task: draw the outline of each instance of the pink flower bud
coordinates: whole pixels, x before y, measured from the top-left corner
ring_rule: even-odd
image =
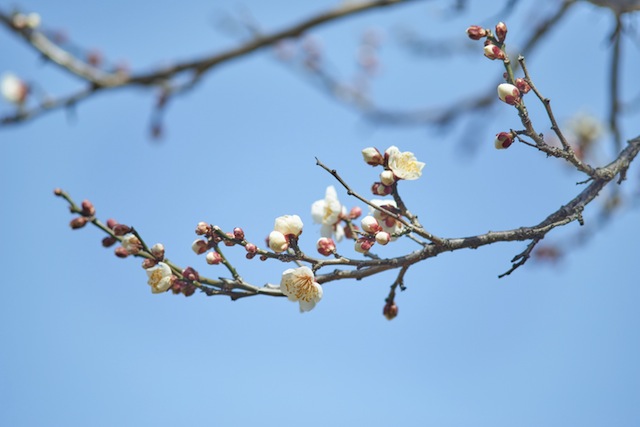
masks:
[[[157,243],[151,247],[150,250],[151,254],[157,259],[159,260],[163,260],[164,259],[165,251],[164,245],[160,243]]]
[[[391,194],[392,190],[391,186],[384,185],[384,184],[380,182],[377,182],[372,185],[372,192],[374,195],[385,196]]]
[[[517,78],[515,81],[515,86],[520,90],[521,94],[525,94],[529,92],[531,89],[530,85],[529,85],[525,79],[521,78]]]
[[[117,241],[117,239],[111,236],[108,236],[102,239],[102,244],[104,248],[109,247],[116,243]]]
[[[115,224],[112,228],[113,231],[116,236],[123,236],[131,232],[132,228],[128,226],[123,224]]]
[[[382,230],[382,228],[378,222],[373,216],[369,215],[367,216],[366,216],[361,220],[361,224],[362,230],[366,233],[370,234],[374,234]]]
[[[208,242],[204,240],[200,239],[198,239],[193,242],[191,247],[194,252],[198,255],[205,253],[208,249]]]
[[[360,253],[364,253],[368,252],[371,248],[375,242],[371,239],[366,237],[362,237],[357,239],[354,249],[358,252]]]
[[[77,217],[71,220],[69,226],[73,229],[79,229],[85,226],[89,220],[86,217],[82,216],[81,217]]]
[[[230,233],[228,232],[224,234],[229,238],[224,240],[224,244],[227,246],[234,246],[235,244],[236,243],[232,240],[230,240],[235,238],[233,233]]]
[[[107,227],[113,230],[115,226],[116,225],[118,224],[116,220],[112,218],[109,218],[106,222]]]
[[[377,148],[372,147],[368,147],[362,150],[363,159],[366,163],[372,166],[376,166],[384,164],[384,159],[382,155]]]
[[[503,83],[499,85],[497,90],[498,92],[499,99],[506,103],[510,105],[514,105],[519,104],[520,100],[520,92],[517,87],[511,84]]]
[[[82,210],[82,215],[85,216],[90,217],[95,215],[95,208],[92,203],[88,200],[83,200],[81,204]]]
[[[362,210],[361,208],[356,206],[351,209],[349,213],[349,218],[351,219],[355,219],[361,216],[362,214]]]
[[[480,26],[476,25],[471,25],[473,26],[468,27],[466,31],[467,34],[470,39],[475,40],[479,40],[482,38],[486,37],[487,33],[486,29]]]
[[[514,135],[510,132],[501,132],[496,135],[496,138],[494,144],[496,149],[505,149],[509,147],[513,143]]]
[[[234,238],[240,240],[244,240],[245,237],[244,232],[242,229],[242,228],[237,227],[233,229],[233,234]]]
[[[381,244],[379,245],[384,245],[388,244],[391,238],[391,235],[387,232],[383,231],[379,231],[381,232],[376,233],[375,237],[376,243]]]
[[[383,315],[389,320],[391,320],[398,316],[398,307],[395,303],[394,301],[390,301],[385,304],[385,305],[383,309]]]
[[[206,256],[206,262],[210,265],[216,265],[221,263],[222,262],[222,258],[220,254],[216,252],[208,252]]]
[[[495,45],[491,44],[487,44],[484,48],[484,56],[492,60],[498,59],[502,60],[505,59],[505,55],[501,48]]]
[[[129,256],[129,252],[124,248],[122,246],[118,246],[120,247],[115,248],[114,252],[117,257],[121,258],[125,258]]]
[[[386,186],[390,186],[395,183],[396,179],[392,171],[390,170],[384,170],[380,175],[380,180],[382,184]]]
[[[195,232],[198,235],[203,235],[210,234],[211,230],[211,226],[205,222],[199,222],[197,225]]]
[[[63,194],[63,190],[60,188],[55,188],[53,192],[54,192],[54,195],[59,196],[61,196]]]
[[[506,38],[507,32],[507,27],[505,23],[501,22],[500,22],[496,25],[495,29],[495,33],[496,37],[499,42],[503,42]]]
[[[157,261],[153,259],[144,259],[142,263],[142,268],[146,270],[146,269],[154,267],[156,264],[157,266]]]
[[[334,253],[336,249],[336,247],[334,241],[330,238],[325,237],[321,237],[317,242],[316,246],[318,251],[321,255],[328,256]]]
[[[268,241],[268,245],[274,252],[279,253],[284,251],[288,249],[289,243],[287,239],[284,234],[278,231],[274,230],[269,234]]]
[[[246,251],[251,254],[255,254],[257,252],[257,248],[255,244],[251,243],[247,243],[245,247]]]
[[[197,271],[191,267],[186,267],[182,272],[183,277],[191,281],[197,281],[200,279]]]

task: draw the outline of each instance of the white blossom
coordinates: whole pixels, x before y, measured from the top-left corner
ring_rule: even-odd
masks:
[[[421,176],[423,168],[426,164],[417,160],[412,152],[400,152],[398,148],[394,146],[390,146],[385,152],[388,156],[388,167],[398,179],[413,180],[417,179]]]
[[[2,77],[0,85],[0,91],[3,97],[10,102],[17,104],[22,104],[25,100],[28,92],[28,88],[27,84],[14,74],[10,73],[5,73]]]
[[[293,235],[297,237],[302,233],[303,225],[302,221],[298,215],[284,215],[276,218],[274,226],[274,230],[279,232],[286,236]]]
[[[153,267],[146,269],[147,274],[149,278],[148,283],[151,287],[153,293],[160,293],[165,292],[171,287],[172,283],[172,273],[170,268],[166,263],[160,262]]]
[[[288,269],[283,272],[280,287],[281,291],[287,296],[290,301],[299,302],[301,312],[309,311],[315,307],[316,303],[320,301],[323,295],[322,287],[316,282],[313,272],[309,267],[304,266],[294,269]]]
[[[324,199],[315,201],[312,205],[311,212],[312,218],[315,223],[321,224],[321,228],[320,232],[321,236],[330,238],[335,235],[336,241],[341,241],[344,236],[344,232],[343,227],[339,225],[341,216],[346,215],[346,208],[339,202],[335,188],[329,185],[326,190]]]
[[[142,248],[142,243],[136,235],[132,233],[128,233],[123,236],[121,243],[122,247],[130,254],[137,254]]]

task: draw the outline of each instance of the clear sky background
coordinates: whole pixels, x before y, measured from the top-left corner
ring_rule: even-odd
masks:
[[[579,174],[521,144],[500,152],[493,148],[494,133],[519,127],[515,111],[502,103],[476,119],[473,129],[464,121],[447,131],[375,124],[326,95],[306,76],[278,63],[271,49],[217,67],[192,91],[172,101],[166,114],[164,139],[151,141],[148,132],[155,92],[139,89],[101,94],[79,105],[73,118],[60,110],[23,125],[0,130],[0,162],[2,293],[0,300],[0,426],[252,426],[256,425],[357,426],[640,426],[640,355],[637,263],[640,247],[638,215],[629,196],[638,191],[638,166],[634,165],[624,186],[625,203],[615,219],[553,265],[530,262],[506,279],[496,278],[525,247],[523,241],[443,254],[410,269],[406,277],[407,290],[398,296],[399,316],[389,323],[381,312],[394,272],[358,281],[325,284],[323,299],[311,313],[299,314],[297,305],[280,298],[256,297],[233,302],[223,297],[152,295],[138,259],[119,259],[99,244],[103,236],[95,227],[72,232],[66,203],[51,194],[55,186],[65,189],[78,201],[91,199],[101,219],[112,218],[136,226],[148,243],[163,242],[170,260],[214,278],[229,275],[222,267],[210,267],[190,250],[196,224],[203,220],[229,230],[238,225],[260,245],[278,215],[299,213],[305,225],[300,246],[311,254],[320,229],[311,219],[310,207],[335,181],[315,164],[315,156],[339,171],[355,189],[365,194],[379,172],[362,163],[360,152],[366,145],[412,151],[426,166],[421,180],[401,183],[401,195],[430,231],[443,237],[458,237],[535,224],[578,193]],[[378,104],[391,108],[416,108],[447,104],[490,88],[503,71],[500,64],[483,59],[479,42],[475,55],[416,55],[400,42],[403,29],[454,47],[465,44],[464,28],[475,23],[490,26],[504,18],[515,49],[529,26],[546,16],[556,2],[523,1],[511,16],[496,16],[503,3],[475,2],[464,15],[452,15],[449,1],[420,2],[365,14],[313,30],[336,74],[349,81],[356,73],[355,58],[361,34],[372,27],[382,32],[381,69],[370,88]],[[220,18],[250,14],[265,32],[278,29],[336,5],[338,1],[115,1],[106,2],[25,0],[18,4],[23,10],[40,12],[45,28],[63,28],[72,40],[88,48],[99,48],[110,61],[126,60],[135,71],[233,47],[241,41],[220,29]],[[563,122],[580,110],[606,118],[609,42],[613,19],[606,11],[581,2],[528,60],[533,76]],[[0,33],[0,72],[12,71],[56,96],[81,87],[79,80],[42,61],[20,40],[2,29]],[[242,249],[227,250],[245,279],[256,285],[278,281],[287,264],[244,260]],[[624,39],[624,94],[637,96],[638,35],[635,29]],[[581,228],[575,223],[549,234],[547,243],[571,243]],[[395,256],[415,246],[399,243],[376,249],[381,256]],[[633,138],[640,132],[636,115],[624,121],[624,137]],[[606,137],[594,163],[603,164],[613,157]],[[587,226],[597,223],[598,200],[586,209]],[[538,107],[531,108],[541,131],[550,132]],[[340,200],[350,208],[358,204],[339,189]],[[341,244],[339,251],[353,255],[350,243]],[[7,115],[13,107],[4,101],[0,112]]]

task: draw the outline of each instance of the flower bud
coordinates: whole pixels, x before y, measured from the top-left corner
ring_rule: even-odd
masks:
[[[235,244],[236,243],[232,240],[235,238],[233,233],[226,232],[228,233],[225,233],[228,239],[225,239],[224,242],[225,246],[234,246]]]
[[[199,274],[196,270],[191,267],[186,267],[182,272],[183,277],[188,280],[193,281],[197,281],[201,278],[199,278]]]
[[[81,216],[82,217],[77,217],[71,220],[69,226],[73,229],[78,229],[84,227],[87,223],[89,221],[87,217]]]
[[[362,150],[363,159],[366,163],[372,166],[376,166],[384,164],[384,159],[382,155],[377,148],[372,147],[368,147]]]
[[[85,216],[90,217],[95,215],[95,208],[92,203],[88,200],[84,199],[81,204],[82,210],[82,215]]]
[[[521,78],[517,78],[514,83],[515,83],[515,85],[519,90],[521,94],[525,94],[529,92],[531,89],[530,85],[528,83],[525,79]]]
[[[513,142],[514,136],[512,132],[501,132],[496,135],[496,137],[494,143],[496,149],[505,149],[509,147]]]
[[[376,233],[375,237],[376,243],[381,244],[379,245],[384,245],[388,244],[391,239],[391,235],[387,232],[385,231],[381,231],[377,233]]]
[[[59,196],[61,196],[63,194],[63,190],[60,188],[55,188],[53,192],[54,192],[54,195]]]
[[[221,263],[222,259],[221,255],[219,253],[215,252],[208,252],[206,256],[206,262],[210,265],[216,265]]]
[[[373,184],[371,189],[373,194],[376,195],[381,196],[385,196],[391,194],[392,190],[391,186],[384,185],[384,184],[380,182],[377,182]]]
[[[165,251],[164,245],[160,243],[157,243],[151,247],[150,250],[151,254],[157,259],[160,260],[164,259]]]
[[[118,246],[114,251],[115,255],[120,258],[125,258],[129,256],[129,252],[124,248],[122,246]]]
[[[157,266],[157,261],[153,259],[144,259],[142,263],[142,268],[146,270],[146,269],[154,267],[156,264]]]
[[[211,230],[211,226],[205,222],[199,222],[197,225],[195,232],[198,235],[203,235],[210,234]]]
[[[246,244],[245,248],[248,254],[253,254],[257,253],[257,249],[256,245],[252,243],[247,243],[249,244]]]
[[[336,249],[336,247],[334,241],[330,238],[325,237],[321,237],[317,242],[316,246],[318,251],[321,255],[328,256],[334,253]]]
[[[18,77],[10,73],[4,73],[0,82],[0,92],[5,99],[10,102],[19,105],[23,105],[25,102],[30,89],[28,85]]]
[[[234,238],[240,240],[244,240],[245,237],[244,232],[241,227],[237,227],[233,229],[233,234]]]
[[[349,218],[351,219],[355,219],[361,216],[362,214],[362,210],[361,208],[356,206],[351,209],[349,213]]]
[[[116,220],[112,218],[109,218],[106,222],[107,227],[113,230],[115,226],[116,225],[118,224]]]
[[[476,25],[471,25],[473,26],[468,27],[466,31],[467,36],[471,39],[474,40],[479,40],[482,38],[486,37],[487,33],[486,29],[480,26]]]
[[[113,231],[116,236],[123,236],[131,232],[132,228],[126,225],[122,224],[115,224],[112,228]]]
[[[198,239],[193,242],[191,247],[194,252],[198,255],[205,253],[208,249],[208,242],[204,240],[200,239]]]
[[[390,301],[385,304],[385,305],[383,309],[383,315],[389,320],[391,320],[398,316],[398,307],[395,303],[394,301]]]
[[[362,230],[366,233],[370,234],[374,234],[382,230],[381,226],[378,222],[373,216],[369,215],[367,216],[366,216],[361,220],[361,224]]]
[[[130,254],[137,254],[142,248],[142,243],[136,235],[132,233],[127,233],[129,234],[124,235],[121,242],[122,247]]]
[[[502,43],[506,39],[507,31],[507,27],[505,23],[501,22],[500,22],[496,25],[495,30],[495,35],[497,40]]]
[[[109,247],[116,243],[117,241],[116,237],[108,236],[102,239],[102,244],[104,248]]]
[[[395,183],[396,179],[392,171],[390,170],[384,170],[380,175],[380,180],[382,184],[386,186],[390,186]]]
[[[502,83],[497,88],[499,99],[506,103],[510,105],[517,105],[520,101],[520,92],[517,87],[511,84],[506,83]]]
[[[292,236],[298,237],[302,233],[303,227],[303,223],[298,215],[284,215],[276,218],[274,226],[274,230],[279,232],[285,236],[294,235]]]
[[[492,60],[498,59],[502,60],[505,59],[505,55],[502,49],[499,47],[493,44],[487,44],[484,48],[484,56]]]
[[[357,252],[361,253],[365,253],[369,251],[375,242],[369,238],[365,237],[359,237],[355,243],[355,247],[354,248]]]
[[[269,234],[268,241],[268,245],[274,252],[279,253],[284,251],[288,249],[289,243],[287,239],[284,234],[278,231],[274,230]]]

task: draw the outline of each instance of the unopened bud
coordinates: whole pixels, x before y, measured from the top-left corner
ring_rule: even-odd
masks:
[[[334,253],[336,249],[335,243],[331,238],[325,237],[321,237],[317,242],[316,246],[318,251],[321,255],[328,256]]]
[[[373,194],[376,195],[381,196],[385,196],[391,194],[392,190],[391,186],[384,185],[384,184],[380,182],[377,182],[373,184],[371,189]]]
[[[248,243],[245,247],[246,251],[250,254],[255,254],[257,251],[257,247],[256,245],[252,243]]]
[[[493,44],[487,44],[484,48],[484,56],[492,60],[498,59],[502,60],[505,59],[505,55],[502,49],[499,47]]]
[[[498,41],[502,43],[506,39],[507,31],[507,27],[505,23],[501,22],[500,22],[496,25],[495,30],[495,34]]]
[[[151,254],[157,259],[159,260],[163,260],[164,259],[165,251],[164,245],[160,243],[157,243],[151,247],[150,250]]]
[[[109,247],[116,243],[117,241],[118,240],[114,237],[112,236],[108,236],[102,239],[102,243],[103,247]]]
[[[506,83],[502,83],[497,88],[499,99],[506,103],[510,105],[514,105],[519,104],[520,100],[520,92],[517,87],[511,84]]]
[[[383,231],[379,231],[381,232],[376,233],[375,237],[376,243],[381,244],[379,245],[384,245],[388,244],[391,239],[391,235],[387,232]]]
[[[466,33],[470,39],[475,40],[479,40],[482,38],[486,37],[487,33],[486,29],[480,26],[476,25],[471,25],[473,26],[468,27],[466,31]]]
[[[82,215],[85,216],[90,217],[95,215],[95,208],[92,203],[88,200],[84,199],[81,204],[82,210]]]
[[[355,243],[355,247],[354,248],[357,252],[361,253],[365,253],[369,251],[375,242],[369,238],[364,237],[360,237]]]
[[[384,158],[377,148],[372,147],[368,147],[362,150],[363,159],[366,163],[372,166],[376,166],[384,164]]]
[[[53,192],[54,192],[54,195],[59,196],[61,196],[63,194],[63,190],[60,188],[55,188]]]
[[[208,252],[206,256],[206,262],[211,265],[216,265],[221,263],[222,262],[222,258],[220,254],[216,252]]]
[[[351,219],[355,219],[361,216],[362,214],[362,210],[361,208],[356,206],[351,209],[349,213],[349,218]]]
[[[71,220],[69,226],[73,229],[79,229],[85,226],[89,220],[86,217],[82,216],[81,217],[77,217]]]
[[[224,240],[224,244],[227,246],[233,246],[235,245],[235,241],[231,240],[235,238],[233,233],[226,232],[228,233],[225,233],[227,237],[228,238]]]
[[[374,234],[382,230],[382,228],[378,222],[373,216],[369,215],[367,216],[366,216],[361,220],[361,224],[362,230],[366,233],[370,234]]]
[[[113,230],[114,226],[118,224],[116,220],[112,218],[109,218],[106,222],[107,227]]]
[[[380,175],[380,180],[383,185],[390,186],[394,184],[396,180],[395,176],[391,170],[384,170]]]
[[[208,242],[199,238],[192,243],[192,250],[198,255],[205,253],[208,249]]]
[[[244,240],[245,236],[243,229],[239,227],[237,227],[233,229],[233,234],[234,238],[240,240]]]
[[[182,272],[183,277],[188,280],[193,281],[197,281],[201,278],[199,278],[199,274],[196,270],[191,267],[186,267]]]
[[[496,137],[494,143],[496,149],[505,149],[509,147],[513,142],[514,136],[512,132],[501,132],[496,135]]]
[[[205,222],[199,222],[195,231],[196,235],[203,235],[208,234],[212,231],[210,225]]]
[[[144,259],[142,263],[142,268],[146,270],[146,269],[154,267],[157,263],[157,261],[153,259]]]
[[[514,83],[521,93],[521,94],[525,94],[529,92],[531,89],[530,85],[528,83],[525,79],[521,78],[517,78]]]
[[[121,242],[122,247],[130,254],[137,254],[142,248],[142,243],[136,235],[132,233],[127,233],[129,234],[124,235]]]
[[[129,253],[124,247],[120,246],[116,248],[115,248],[114,252],[116,256],[121,258],[125,258],[129,256]]]
[[[273,230],[269,235],[268,240],[268,245],[274,252],[279,253],[284,251],[288,249],[289,243],[285,236],[281,232]]]
[[[385,304],[385,305],[383,309],[383,314],[387,320],[391,320],[398,316],[398,307],[395,303],[394,301],[390,301]]]
[[[123,236],[131,232],[132,228],[129,226],[122,224],[115,224],[112,228],[113,231],[116,236]]]

